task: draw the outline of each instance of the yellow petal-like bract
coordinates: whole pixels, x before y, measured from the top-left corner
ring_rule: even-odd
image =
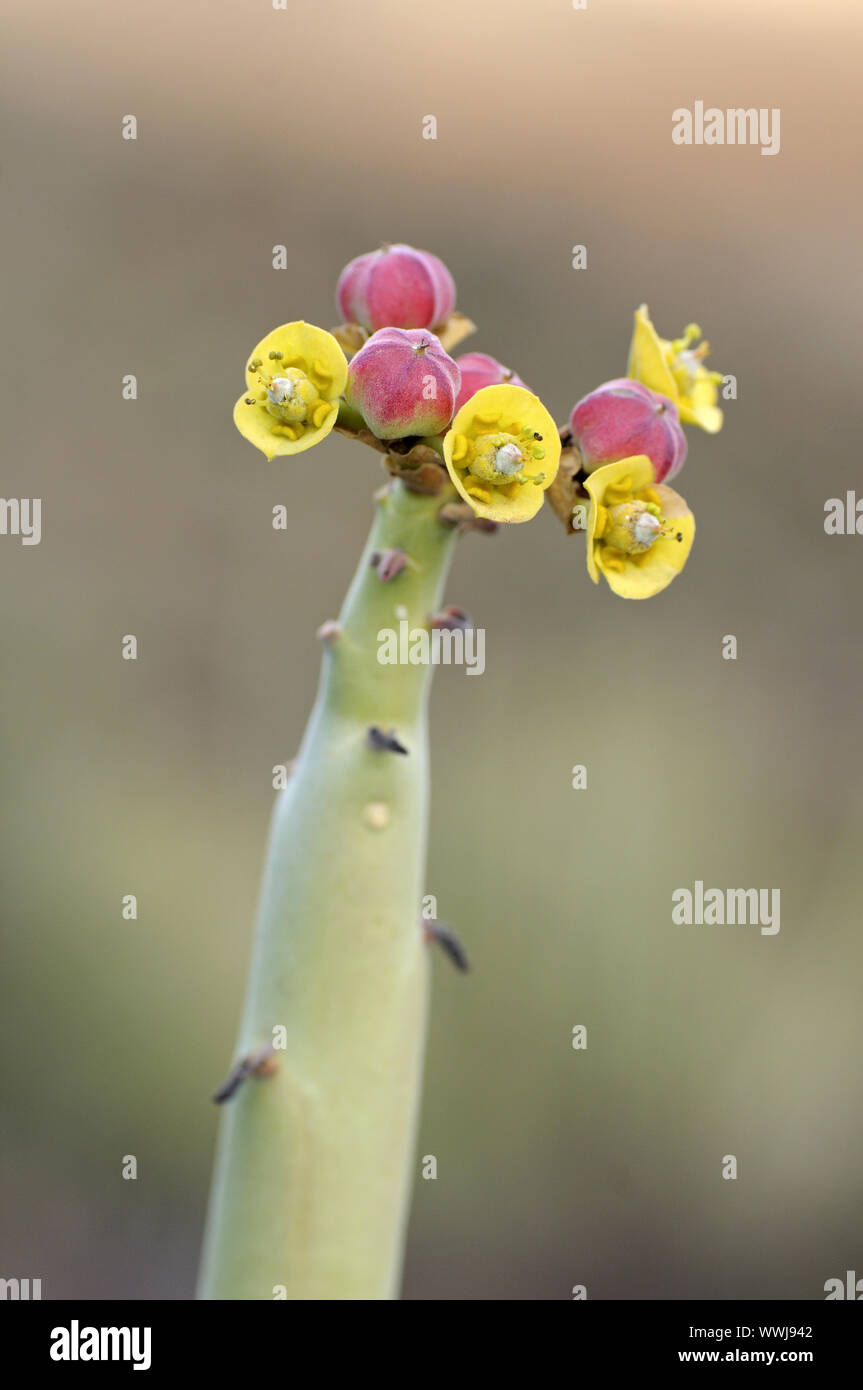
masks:
[[[596,584],[602,574],[615,594],[625,598],[640,599],[651,597],[665,589],[683,568],[690,552],[695,534],[695,520],[684,499],[667,485],[654,483],[651,460],[643,454],[597,468],[584,482],[591,501],[587,522],[587,566],[591,577]]]
[[[276,328],[257,344],[248,358],[245,370],[247,389],[234,406],[233,420],[241,434],[263,452],[269,460],[277,456],[298,453],[313,447],[332,430],[338,416],[338,402],[347,381],[347,361],[340,345],[329,332],[298,320]]]
[[[660,339],[649,317],[646,304],[636,310],[627,371],[628,376],[674,401],[683,424],[696,424],[710,434],[718,432],[723,424],[723,413],[717,404],[718,384],[722,382],[722,375],[706,368],[703,360],[709,351],[707,343],[692,346],[701,336],[699,327],[692,323],[678,339],[672,341]]]
[[[530,520],[541,508],[544,494],[553,481],[560,461],[561,441],[554,420],[538,398],[523,387],[501,384],[482,388],[460,408],[444,441],[444,459],[454,486],[478,517],[498,522],[515,523]]]

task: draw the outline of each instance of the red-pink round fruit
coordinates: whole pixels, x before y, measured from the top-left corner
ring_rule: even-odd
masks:
[[[460,369],[444,350],[435,335],[426,330],[409,330],[386,328],[374,333],[349,363],[345,398],[361,413],[372,432],[382,440],[439,434],[447,428],[455,412],[455,404],[460,384]]]
[[[456,412],[479,390],[489,385],[508,384],[524,387],[524,383],[516,374],[489,355],[478,352],[464,354],[455,360],[461,373],[461,384],[456,403]]]
[[[585,468],[589,472],[602,465],[637,455],[647,455],[653,465],[655,481],[662,482],[672,477],[682,468],[687,452],[687,442],[674,402],[633,379],[610,380],[581,400],[573,409],[570,424],[573,439],[579,450]]]
[[[355,258],[342,270],[337,287],[337,300],[340,312],[347,321],[356,322],[372,332],[384,327],[417,328],[434,328],[444,323],[454,309],[456,297],[455,285],[449,270],[438,257],[404,244],[393,244]]]

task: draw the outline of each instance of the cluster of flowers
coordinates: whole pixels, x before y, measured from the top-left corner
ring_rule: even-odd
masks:
[[[614,592],[626,598],[646,598],[664,589],[685,565],[694,537],[695,521],[684,499],[667,484],[682,468],[688,450],[683,423],[716,433],[722,424],[717,385],[723,378],[703,365],[708,349],[694,323],[672,342],[659,337],[644,306],[637,310],[626,377],[607,382],[575,404],[568,423],[559,429],[539,398],[495,358],[475,351],[454,359],[448,352],[474,326],[455,311],[456,290],[451,274],[437,257],[404,245],[392,245],[353,259],[338,277],[337,301],[346,323],[331,333],[301,321],[274,329],[255,347],[246,364],[246,390],[233,411],[237,429],[269,458],[308,450],[338,425],[347,433],[363,434],[383,450],[410,456],[410,445],[435,458],[470,511],[488,524],[522,522],[536,516],[546,495],[569,532],[586,532],[588,573],[596,583],[602,574]]]

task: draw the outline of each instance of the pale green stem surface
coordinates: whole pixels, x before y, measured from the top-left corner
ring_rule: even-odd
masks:
[[[439,605],[456,532],[436,519],[445,496],[421,496],[394,482],[379,501],[372,531],[339,620],[342,633],[327,645],[317,700],[286,790],[278,793],[266,856],[252,964],[236,1057],[250,1055],[273,1041],[273,1028],[285,1027],[287,1046],[275,1052],[276,1075],[247,1079],[223,1109],[200,1281],[200,1297],[227,1299],[296,1299],[383,1299],[397,1297],[410,1192],[425,1035],[429,962],[420,922],[428,816],[427,698],[432,668],[424,665],[383,665],[377,660],[380,629],[400,629],[396,609],[404,607],[411,628],[423,627]],[[399,546],[411,561],[397,578],[382,583],[369,557]],[[370,750],[365,738],[371,724],[395,733],[409,754]]]

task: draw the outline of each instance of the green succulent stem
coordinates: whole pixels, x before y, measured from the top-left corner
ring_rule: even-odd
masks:
[[[364,418],[360,412],[343,398],[338,401],[337,424],[342,427],[355,431],[368,428]]]
[[[410,1190],[426,1025],[429,960],[420,924],[428,814],[427,704],[432,666],[380,664],[378,634],[407,618],[411,628],[424,627],[440,602],[457,530],[437,518],[447,494],[420,495],[396,480],[379,496],[372,531],[336,626],[324,632],[325,654],[318,696],[287,786],[277,796],[265,862],[253,956],[236,1058],[253,1057],[275,1041],[271,1075],[249,1075],[223,1109],[199,1287],[200,1297],[216,1299],[387,1299],[398,1295]],[[382,581],[372,557],[399,547],[410,561],[397,576]],[[396,734],[407,755],[369,744],[371,726]]]

